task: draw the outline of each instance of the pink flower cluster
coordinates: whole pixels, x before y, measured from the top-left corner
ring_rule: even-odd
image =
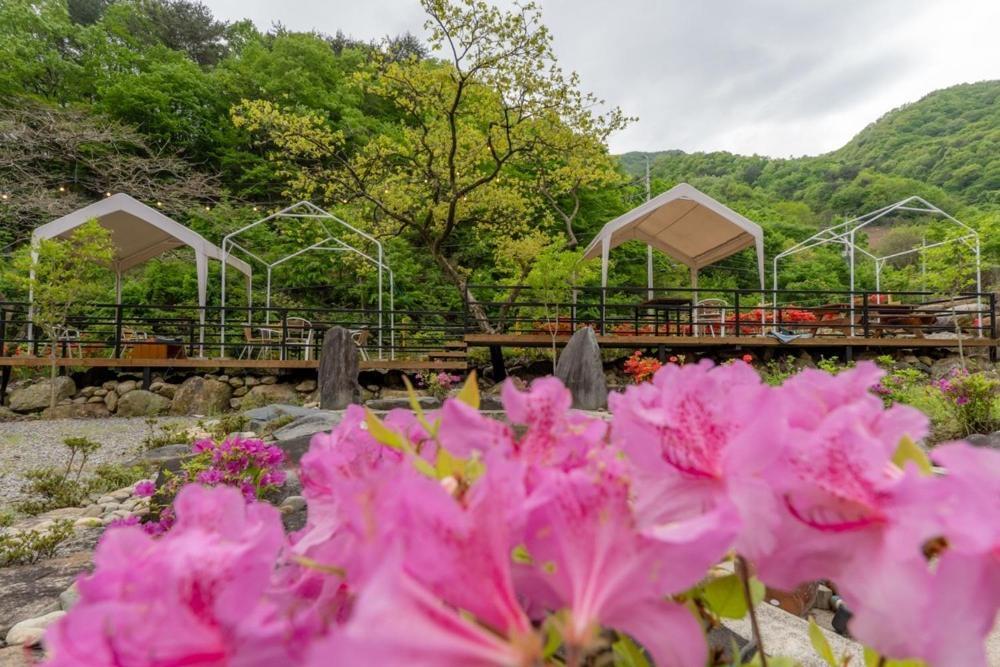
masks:
[[[704,667],[707,652],[702,621],[681,600],[727,553],[740,553],[765,583],[784,589],[815,579],[833,579],[854,612],[852,634],[890,658],[916,657],[933,666],[985,666],[983,642],[1000,606],[1000,454],[956,443],[937,448],[933,456],[948,474],[933,476],[899,442],[923,437],[927,424],[921,413],[906,407],[886,408],[869,390],[881,372],[867,363],[836,376],[808,369],[778,387],[764,386],[750,366],[740,363],[667,365],[652,380],[612,397],[610,422],[572,411],[569,392],[554,378],[537,379],[526,393],[507,383],[502,393],[510,427],[453,398],[437,414],[390,413],[384,423],[353,406],[333,433],[316,436],[300,467],[309,522],[286,539],[277,512],[263,503],[247,504],[236,489],[187,486],[176,498],[177,525],[158,542],[129,526],[108,532],[97,549],[95,573],[80,580],[80,603],[47,634],[53,665],[337,665],[514,666],[580,663],[603,646],[609,629],[633,637],[660,667]]]

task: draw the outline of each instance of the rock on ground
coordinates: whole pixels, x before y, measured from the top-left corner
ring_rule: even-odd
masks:
[[[559,356],[555,374],[572,393],[574,409],[595,410],[606,407],[608,392],[600,350],[594,330],[588,326],[575,332],[566,346]]]
[[[211,415],[223,413],[229,409],[232,390],[228,383],[224,383],[217,380],[195,376],[187,379],[178,387],[174,395],[171,407],[171,412],[176,415]]]
[[[109,411],[104,403],[75,403],[71,404],[59,405],[49,408],[42,411],[41,415],[43,419],[92,419],[105,418],[111,416]]]
[[[91,551],[79,551],[64,556],[43,561],[35,564],[15,566],[0,569],[0,588],[4,593],[0,598],[0,636],[5,636],[13,625],[22,620],[38,617],[60,609],[59,597],[73,582],[78,574],[91,568]]]
[[[33,412],[41,410],[50,405],[51,384],[49,378],[39,382],[14,389],[10,394],[9,408],[15,412]],[[59,376],[54,379],[56,390],[56,402],[70,398],[76,393],[76,386],[73,380],[66,376]]]
[[[117,415],[121,417],[136,417],[155,416],[167,412],[171,406],[171,401],[165,397],[143,389],[134,389],[121,397],[118,401],[117,408]]]
[[[293,386],[286,384],[262,384],[251,388],[247,394],[245,399],[256,405],[267,404],[287,404],[297,401],[299,397]]]

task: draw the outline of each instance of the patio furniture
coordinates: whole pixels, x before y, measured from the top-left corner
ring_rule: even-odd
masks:
[[[125,357],[133,359],[183,359],[187,358],[183,340],[179,338],[152,337],[145,340],[131,343]]]
[[[271,349],[271,345],[278,341],[278,332],[273,329],[261,327],[257,329],[258,336],[254,336],[254,331],[252,325],[243,325],[244,345],[238,358],[243,359],[245,354],[247,359],[252,359],[255,347],[258,351],[258,359],[263,359],[266,352],[270,357]]]
[[[709,298],[698,301],[695,306],[695,318],[696,322],[695,335],[699,335],[702,328],[710,332],[713,337],[726,335],[726,311],[729,305],[724,299]]]
[[[312,353],[313,334],[314,334],[312,323],[308,320],[300,317],[287,317],[284,323],[284,334],[282,348],[282,359],[284,359],[288,347],[302,347],[304,351],[302,356],[307,360],[311,359]]]
[[[370,331],[367,329],[362,329],[358,330],[351,330],[351,336],[353,341],[358,348],[359,354],[363,360],[368,360],[369,356],[367,352],[366,347],[370,337]]]
[[[671,335],[671,319],[674,324],[674,335],[682,335],[682,315],[686,313],[688,322],[693,321],[693,304],[690,299],[674,297],[659,297],[642,302],[635,307],[634,314],[636,332],[640,331],[639,321],[641,311],[650,310],[653,314],[653,335],[660,335],[660,318],[662,313],[665,335]]]
[[[75,347],[77,359],[83,357],[81,337],[80,331],[74,327],[66,326],[58,328],[57,337],[57,341],[64,352],[64,356],[73,357]]]

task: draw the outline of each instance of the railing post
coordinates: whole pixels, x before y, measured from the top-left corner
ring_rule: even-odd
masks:
[[[286,343],[288,330],[287,327],[287,309],[282,309],[280,312],[282,319],[282,323],[280,347],[280,351],[279,358],[282,360],[286,359]]]
[[[869,312],[869,300],[867,291],[862,291],[862,297],[863,301],[862,306],[862,315],[863,337],[867,339],[870,333]]]
[[[734,336],[738,337],[741,335],[740,318],[740,291],[735,289],[734,296],[734,307],[735,331]],[[722,326],[725,326],[723,322]]]
[[[120,303],[115,305],[115,327],[114,354],[115,358],[120,358],[122,350],[122,338],[123,316],[123,307]]]
[[[989,296],[990,333],[991,343],[989,349],[989,355],[990,361],[995,363],[997,360],[997,349],[996,340],[997,336],[996,315],[996,294],[990,291]],[[982,328],[982,322],[980,319],[980,332]]]
[[[7,356],[6,343],[7,315],[6,308],[0,305],[0,355]],[[2,399],[2,394],[0,394],[0,399]]]

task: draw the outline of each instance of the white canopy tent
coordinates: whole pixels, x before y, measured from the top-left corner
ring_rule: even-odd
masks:
[[[609,251],[629,240],[640,240],[649,247],[661,251],[690,268],[692,289],[697,289],[698,271],[703,268],[750,247],[756,248],[760,289],[765,290],[763,232],[760,226],[686,183],[681,183],[606,224],[586,248],[583,258],[590,259],[600,256],[602,261],[602,287],[607,288]],[[649,290],[654,286],[650,252],[647,276]]]
[[[196,232],[126,194],[118,193],[36,228],[32,234],[31,241],[34,248],[41,240],[67,237],[78,227],[91,220],[97,220],[100,225],[109,230],[116,250],[113,268],[116,275],[116,306],[121,303],[122,274],[130,269],[174,249],[189,246],[195,252],[200,329],[200,342],[204,343],[205,308],[207,299],[208,259],[223,261],[223,254],[221,249]],[[251,280],[252,268],[245,262],[232,256],[224,258],[228,264]],[[31,327],[29,323],[29,337],[31,337]],[[32,258],[37,259],[37,252]]]

